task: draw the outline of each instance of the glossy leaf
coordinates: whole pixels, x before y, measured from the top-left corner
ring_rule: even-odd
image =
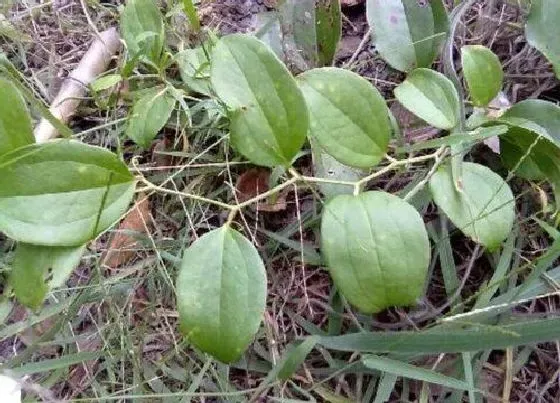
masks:
[[[187,249],[184,254],[176,288],[181,330],[196,347],[224,362],[233,362],[240,358],[251,342],[259,328],[265,308],[266,292],[266,274],[263,262],[254,246],[240,234],[225,225],[202,236]]]
[[[468,45],[461,48],[463,73],[467,83],[472,100],[475,106],[485,107],[497,96],[502,88],[503,82],[503,72],[501,64],[497,56],[489,49],[480,45]]]
[[[322,235],[321,248],[331,275],[340,293],[361,311],[367,313],[375,313],[391,306],[413,305],[422,294],[430,260],[430,247],[426,230],[421,217],[413,207],[398,197],[384,192],[366,192],[357,196],[341,195],[334,198],[326,204],[322,219],[321,231]]]
[[[431,125],[438,128],[449,130],[453,128],[458,124],[459,116],[459,96],[452,82],[442,74],[432,70],[426,69],[416,69],[408,75],[405,81],[395,88],[394,93],[398,101],[407,109]]]
[[[181,78],[190,90],[209,96],[211,94],[210,75],[210,63],[207,55],[205,51],[201,46],[200,48],[188,49],[178,53],[175,57],[179,65]]]
[[[167,88],[153,87],[143,93],[141,97],[135,102],[127,124],[126,135],[139,145],[145,148],[149,148],[158,133],[168,121],[177,101]]]
[[[463,162],[462,192],[458,192],[454,186],[451,167],[447,165],[440,167],[430,180],[430,187],[434,200],[437,205],[461,231],[477,242],[491,250],[496,250],[508,236],[512,229],[515,216],[515,201],[512,193],[508,185],[501,177],[485,166],[478,164]]]
[[[556,0],[532,0],[530,13],[527,22],[525,31],[527,40],[531,45],[543,53],[552,64],[557,77],[560,78],[560,41],[557,39],[560,38],[560,26],[557,21],[560,21],[560,2]]]
[[[258,40],[249,36],[237,34],[223,37],[215,46],[212,57],[211,80],[216,93],[230,110],[230,123],[231,139],[235,148],[255,164],[272,167],[279,165],[289,166],[303,144],[309,127],[309,118],[304,98],[291,75],[286,68],[268,47]]]
[[[31,124],[31,119],[24,99],[12,83],[7,79],[0,77],[0,156],[23,146],[34,143],[34,139]]]
[[[556,199],[560,201],[560,107],[550,102],[539,100],[525,100],[515,105],[503,114],[499,121],[510,126],[508,133],[500,138],[501,152],[501,157],[504,164],[509,170],[514,170],[517,176],[530,180],[541,180],[546,179],[553,184]]]
[[[316,33],[318,60],[319,66],[326,66],[331,65],[334,59],[341,36],[342,32],[342,18],[340,0],[320,0],[316,2],[315,15]]]
[[[444,5],[441,0],[436,0],[421,2],[415,0],[367,0],[367,16],[369,24],[373,31],[373,36],[376,48],[382,58],[394,68],[403,72],[407,72],[420,67],[430,67],[437,55],[444,40],[448,25],[448,20]]]
[[[123,163],[112,153],[104,149],[72,141],[62,140],[42,144],[23,147],[0,157],[0,231],[19,242],[49,246],[76,246],[84,244],[93,239],[119,219],[126,209],[132,198],[134,190],[134,178]]]
[[[498,120],[511,126],[517,126],[532,131],[537,134],[542,136],[551,141],[560,147],[560,107],[554,103],[542,100],[531,99],[522,101],[509,108]]]
[[[418,367],[411,364],[385,357],[369,355],[363,358],[362,362],[366,368],[368,368],[380,371],[384,373],[389,373],[403,377],[431,383],[450,388],[462,390],[466,390],[469,388],[467,383],[465,381],[453,378],[429,369]]]
[[[156,4],[155,0],[128,0],[126,5],[123,10],[120,23],[121,33],[131,57],[143,56],[156,65],[159,63],[163,49],[165,37],[165,33],[164,24],[161,12]]]
[[[323,178],[334,181],[355,182],[365,176],[364,171],[342,164],[328,154],[319,146],[313,141],[311,141],[312,148],[314,176],[318,178]],[[327,183],[318,183],[319,189],[326,198],[331,198],[340,194],[353,194],[354,187],[345,184]]]
[[[39,308],[42,304],[49,290],[62,286],[79,263],[84,250],[86,246],[70,247],[48,247],[19,243],[17,246],[12,268],[10,279],[10,283],[19,302],[33,309]]]
[[[321,68],[308,71],[298,76],[298,82],[304,94],[310,112],[310,136],[317,141],[324,150],[345,165],[366,168],[371,167],[378,163],[385,155],[391,134],[391,129],[387,107],[384,100],[377,90],[366,80],[358,75],[347,70],[335,68]]]

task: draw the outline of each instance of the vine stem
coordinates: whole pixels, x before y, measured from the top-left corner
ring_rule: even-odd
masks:
[[[446,155],[446,148],[442,146],[440,153],[436,155],[434,164],[430,170],[425,177],[408,192],[403,199],[408,202],[421,190],[424,188],[424,187],[435,173],[441,164],[444,160]]]
[[[205,203],[214,205],[229,211],[226,225],[231,224],[240,210],[257,202],[268,198],[276,194],[282,190],[297,183],[325,183],[349,186],[354,187],[354,194],[358,194],[362,186],[368,182],[384,174],[401,166],[435,159],[435,163],[427,177],[419,184],[411,192],[416,192],[420,190],[422,186],[426,184],[429,178],[441,163],[445,154],[446,147],[442,146],[434,153],[416,157],[401,160],[397,160],[393,158],[387,158],[390,162],[387,166],[355,182],[312,177],[301,175],[295,168],[290,168],[289,171],[291,178],[269,190],[241,203],[231,204],[208,198],[194,194],[168,189],[160,185],[154,184],[147,180],[138,168],[133,162],[135,170],[138,173],[137,178],[144,186],[136,191],[138,193],[152,191],[178,196]]]
[[[395,160],[393,159],[391,163],[385,167],[355,182],[355,186],[360,186],[384,174],[401,166],[425,161],[437,158],[437,157],[443,150],[446,146],[442,146],[434,153],[416,157],[400,160]]]

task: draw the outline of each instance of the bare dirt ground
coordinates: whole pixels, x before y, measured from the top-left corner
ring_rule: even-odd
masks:
[[[17,358],[24,362],[53,359],[69,352],[106,351],[105,358],[24,378],[24,388],[48,402],[83,398],[98,399],[130,393],[136,396],[148,393],[169,393],[187,390],[209,392],[256,388],[288,344],[314,326],[324,328],[332,314],[329,275],[319,267],[301,262],[316,255],[317,239],[313,224],[317,219],[316,203],[309,192],[292,191],[285,195],[285,208],[275,212],[250,211],[242,218],[267,262],[269,281],[268,308],[263,326],[247,362],[230,369],[188,349],[178,333],[173,288],[175,265],[184,243],[199,232],[225,219],[221,213],[201,204],[190,205],[162,196],[153,196],[139,218],[150,230],[142,236],[123,266],[108,270],[99,264],[108,246],[107,236],[91,246],[67,288],[49,302],[52,308],[79,293],[85,299],[60,329],[54,329],[52,317],[0,341],[0,362]],[[37,95],[48,102],[54,97],[62,81],[77,64],[98,32],[118,24],[119,1],[56,0],[47,2],[17,1],[0,7],[0,47],[20,69]],[[473,8],[459,30],[458,43],[486,44],[498,54],[505,68],[505,94],[513,102],[532,97],[560,101],[559,85],[545,59],[524,41],[522,23],[526,10],[513,2],[482,1]],[[515,369],[513,379],[506,380],[506,356],[502,353],[491,353],[480,370],[482,383],[492,396],[502,396],[504,385],[510,381],[512,402],[560,402],[560,344],[552,343],[513,350]],[[319,401],[359,401],[365,379],[328,370],[326,362],[344,367],[356,358],[350,354],[333,357],[326,351],[314,352],[291,382],[254,398],[266,402],[272,396],[297,399],[307,398],[301,388],[317,384],[314,396]],[[369,39],[364,4],[344,8],[343,36],[335,64],[353,70],[369,80],[391,101],[393,88],[404,78],[378,58]],[[275,0],[205,0],[199,8],[204,23],[222,33],[255,32],[259,23],[258,14],[275,8]],[[91,99],[85,99],[72,125],[75,132],[89,129],[81,140],[110,147],[121,147],[128,158],[136,151],[132,145],[118,141],[128,109],[123,105],[103,110]],[[436,266],[426,299],[416,311],[391,309],[377,316],[374,329],[411,330],[427,324],[446,300],[441,273]],[[162,165],[181,165],[185,159],[203,153],[202,163],[217,161],[225,154],[220,147],[212,148],[205,136],[196,134],[186,143],[170,128],[150,152],[144,153],[143,166],[153,167],[159,150],[180,152]],[[226,172],[208,165],[185,170],[176,186],[199,192],[230,195],[245,167]],[[468,297],[489,278],[487,258],[477,255],[473,244],[460,236],[453,237],[454,255],[461,278],[469,272],[462,296]],[[528,241],[518,246],[518,260],[536,256],[548,245],[548,238],[529,224],[524,226]],[[557,297],[519,307],[519,314],[557,311],[560,307]],[[378,186],[389,190],[400,188],[411,179],[406,175],[382,178]],[[16,304],[4,324],[22,323],[32,314]],[[3,270],[15,245],[0,236],[0,266]],[[244,401],[236,398],[199,398],[152,401]],[[401,394],[406,386],[399,380],[390,401],[407,401]],[[410,398],[419,396],[422,385],[408,383]],[[443,401],[444,394],[433,390],[429,401]],[[349,327],[355,318],[344,314],[342,326]],[[404,113],[398,117],[405,128],[410,117]],[[173,29],[179,43],[182,37],[179,25]],[[167,171],[154,170],[150,176],[166,175]],[[483,149],[480,158],[493,158]],[[171,12],[173,2],[169,1],[165,10]],[[469,265],[472,259],[478,262],[474,269]],[[428,367],[435,362],[422,362]]]

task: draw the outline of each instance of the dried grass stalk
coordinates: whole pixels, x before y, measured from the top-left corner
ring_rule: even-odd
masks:
[[[95,78],[106,70],[110,62],[112,57],[120,49],[120,36],[115,28],[111,28],[102,32],[99,37],[94,41],[78,65],[65,80],[58,94],[52,102],[50,110],[53,115],[66,124],[74,114],[82,98],[86,95],[87,87]],[[42,119],[34,132],[37,143],[45,142],[58,136],[58,132],[46,119]]]

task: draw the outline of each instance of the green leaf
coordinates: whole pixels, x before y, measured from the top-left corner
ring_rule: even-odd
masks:
[[[508,132],[508,128],[506,125],[496,125],[498,126],[480,127],[464,134],[453,134],[430,140],[423,141],[397,148],[397,152],[412,152],[427,149],[435,149],[444,146],[455,146],[463,143],[466,145],[470,143],[474,145],[476,143],[486,139],[502,135]]]
[[[161,88],[155,87],[146,91],[134,104],[131,116],[129,117],[126,135],[130,138],[137,144],[145,148],[149,148],[152,142],[158,133],[168,121],[177,101],[167,88]]]
[[[470,91],[471,98],[475,106],[484,107],[488,105],[499,93],[502,88],[504,75],[500,61],[497,56],[489,49],[481,45],[470,45],[462,47],[461,51],[462,59],[463,73]]]
[[[560,201],[560,107],[550,102],[539,100],[525,100],[515,105],[503,114],[498,122],[509,125],[509,132],[500,138],[501,158],[505,166],[510,170],[515,170],[517,176],[530,180],[541,180],[546,178],[553,185],[556,199]]]
[[[0,77],[0,156],[18,148],[35,142],[32,129],[30,116],[24,99],[14,85],[7,79]]]
[[[355,182],[361,179],[364,175],[364,171],[344,165],[328,154],[312,140],[311,144],[312,148],[314,175],[318,178],[322,178],[336,181]],[[343,184],[329,183],[318,183],[320,190],[326,198],[331,198],[337,195],[344,194],[352,194],[354,190],[352,186]]]
[[[127,168],[113,153],[101,148],[67,140],[60,140],[47,143],[23,147],[0,157],[0,231],[20,242],[49,246],[76,246],[84,244],[93,239],[119,219],[126,210],[133,196],[135,181]]]
[[[527,321],[517,321],[511,324],[495,326],[486,325],[474,326],[467,329],[459,329],[455,327],[441,326],[429,330],[415,331],[398,331],[366,332],[354,333],[341,336],[320,336],[318,343],[329,349],[352,352],[389,353],[439,354],[444,353],[454,353],[485,350],[502,349],[509,347],[556,340],[560,331],[560,318],[550,318]]]
[[[19,302],[33,309],[39,308],[42,304],[49,290],[62,286],[66,281],[74,269],[79,263],[86,245],[75,247],[48,247],[19,243],[17,246],[11,272],[10,283],[14,290],[15,295]]]
[[[538,181],[546,179],[553,185],[556,201],[560,201],[560,149],[556,144],[537,134],[533,131],[514,126],[510,128],[507,135],[501,137],[500,141],[502,161],[507,168],[518,176],[525,179]]]
[[[341,6],[339,0],[321,0],[316,3],[315,14],[316,34],[318,58],[318,62],[320,66],[326,66],[331,65],[334,59],[341,36],[342,32]]]
[[[290,73],[269,48],[257,39],[246,35],[237,34],[223,37],[215,46],[212,57],[211,70],[211,80],[216,93],[230,110],[230,123],[231,139],[235,148],[255,164],[272,167],[279,165],[289,166],[303,145],[309,126],[309,118],[304,98]]]
[[[278,4],[279,18],[281,26],[284,55],[286,64],[293,70],[300,71],[304,71],[316,66],[317,62],[317,43],[315,19],[315,0],[284,0]]]
[[[126,45],[131,58],[141,56],[157,65],[159,62],[162,54],[165,38],[165,32],[163,19],[160,11],[154,0],[128,0],[126,5],[123,10],[120,23],[121,33]]]
[[[200,48],[187,49],[175,55],[176,60],[178,64],[182,81],[193,91],[199,93],[209,96],[211,95],[210,72],[210,64],[205,51],[201,46]]]
[[[430,67],[435,59],[444,40],[448,26],[448,20],[444,5],[441,0],[433,0],[429,2],[420,2],[416,0],[367,0],[367,16],[369,24],[373,31],[373,36],[377,51],[385,61],[395,69],[405,72],[421,67]]]
[[[385,155],[391,134],[391,129],[387,107],[384,100],[377,90],[366,80],[353,72],[337,68],[321,68],[308,71],[298,76],[298,82],[304,94],[310,113],[310,136],[317,141],[324,150],[345,165],[363,168],[371,167],[378,163]]]
[[[453,128],[458,124],[459,118],[459,96],[452,82],[442,74],[432,70],[426,69],[416,69],[409,74],[405,81],[395,88],[394,93],[398,101],[407,109],[431,125],[438,128],[449,130]]]
[[[113,87],[120,82],[121,82],[122,78],[120,74],[110,74],[98,78],[92,83],[90,85],[91,89],[95,92],[97,92],[109,89]]]
[[[462,192],[457,191],[454,185],[450,164],[440,167],[430,180],[430,189],[437,205],[461,231],[477,242],[491,250],[496,250],[508,236],[512,229],[515,216],[515,202],[514,197],[507,183],[498,175],[483,165],[463,162]]]
[[[208,233],[199,238],[185,251],[177,282],[177,303],[180,316],[181,330],[196,347],[224,362],[233,362],[240,358],[251,342],[259,328],[265,308],[266,296],[266,274],[264,265],[256,249],[245,237],[227,226],[225,226]]]
[[[532,0],[531,4],[531,8],[525,29],[527,41],[534,47],[543,53],[552,64],[557,77],[560,78],[560,41],[557,39],[560,38],[560,27],[558,23],[560,19],[560,3],[556,0]]]
[[[362,358],[362,363],[368,368],[396,375],[401,377],[408,378],[439,385],[445,387],[462,390],[466,390],[470,388],[465,381],[446,376],[435,371],[415,366],[408,363],[379,356],[369,355]]]
[[[500,117],[499,122],[505,123],[511,126],[517,126],[536,133],[555,143],[557,147],[560,147],[560,107],[554,103],[542,100],[533,99],[519,102],[510,108]]]
[[[321,230],[322,235],[321,248],[333,279],[340,293],[352,304],[365,313],[373,313],[378,312],[390,306],[414,305],[422,294],[430,260],[430,247],[427,233],[421,217],[413,207],[398,197],[384,192],[366,192],[357,196],[341,195],[334,198],[326,204],[322,219]]]

